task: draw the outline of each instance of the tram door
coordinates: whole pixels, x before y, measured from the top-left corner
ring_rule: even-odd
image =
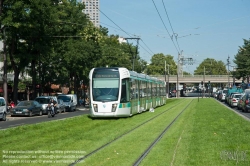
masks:
[[[139,97],[138,94],[139,96],[138,89],[138,80],[132,79],[130,79],[130,89],[131,105],[131,114],[135,114],[138,113],[138,106],[139,100],[138,102]]]
[[[139,107],[140,110],[139,111],[141,112],[146,110],[146,94],[145,96],[146,82],[144,81],[139,81],[139,95],[140,109]]]

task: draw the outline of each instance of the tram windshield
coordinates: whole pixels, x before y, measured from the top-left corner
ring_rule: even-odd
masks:
[[[105,72],[101,71],[103,72],[100,74],[95,73],[93,76],[92,88],[93,100],[96,101],[101,101],[105,102],[110,101],[116,101],[118,100],[119,90],[119,75],[118,71],[114,74],[115,73],[110,74],[110,70],[108,73],[107,71]]]

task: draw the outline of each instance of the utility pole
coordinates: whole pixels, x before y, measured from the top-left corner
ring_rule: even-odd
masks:
[[[203,80],[203,97],[206,97],[204,96],[205,84],[205,65],[204,67]]]
[[[168,80],[166,80],[166,60],[165,62],[165,76],[166,90],[166,98],[169,98],[169,63],[168,66]]]
[[[136,39],[137,40],[136,53],[134,54],[131,49],[130,47],[130,49],[132,56],[132,69],[134,72],[134,65],[137,53],[138,53],[138,47],[140,38],[125,38],[123,39],[127,40],[127,44],[128,43],[128,39],[133,39],[131,40]]]
[[[169,63],[168,65],[168,78],[167,89],[167,93],[169,96]]]
[[[229,65],[230,63],[229,58],[230,60],[229,54],[227,60],[228,72],[228,89],[230,87],[229,82],[230,84],[229,77]]]
[[[180,53],[178,53],[178,57],[177,70],[177,80],[176,87],[177,85],[176,90],[177,90],[176,94],[178,94],[176,96],[178,99],[179,95],[179,77],[180,63],[180,55],[181,57]]]
[[[166,98],[168,98],[167,84],[166,79],[166,59],[165,62],[165,68],[164,72],[165,78],[165,88],[166,94]]]

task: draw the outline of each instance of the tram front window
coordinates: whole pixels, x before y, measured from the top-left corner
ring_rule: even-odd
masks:
[[[118,100],[119,86],[119,78],[111,78],[107,79],[99,78],[94,78],[93,81],[93,100],[96,101],[104,101],[102,102],[109,101],[116,101]]]

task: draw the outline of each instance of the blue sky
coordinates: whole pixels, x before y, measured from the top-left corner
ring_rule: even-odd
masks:
[[[250,40],[250,0],[100,0],[100,24],[109,29],[109,34],[114,34],[123,37],[138,37],[142,39],[139,43],[139,50],[141,58],[149,62],[153,54],[160,53],[174,56],[174,59],[177,63],[178,53],[182,51],[183,58],[193,58],[196,62],[192,65],[187,65],[183,66],[183,70],[188,72],[193,73],[197,66],[206,58],[211,58],[222,61],[226,64],[229,55],[231,64],[234,65],[233,60],[238,51],[239,46],[243,45],[243,39]],[[136,40],[129,40],[130,43],[136,44]],[[170,36],[173,36],[172,41]],[[164,4],[166,9],[164,9]],[[168,17],[170,21],[169,24]]]

